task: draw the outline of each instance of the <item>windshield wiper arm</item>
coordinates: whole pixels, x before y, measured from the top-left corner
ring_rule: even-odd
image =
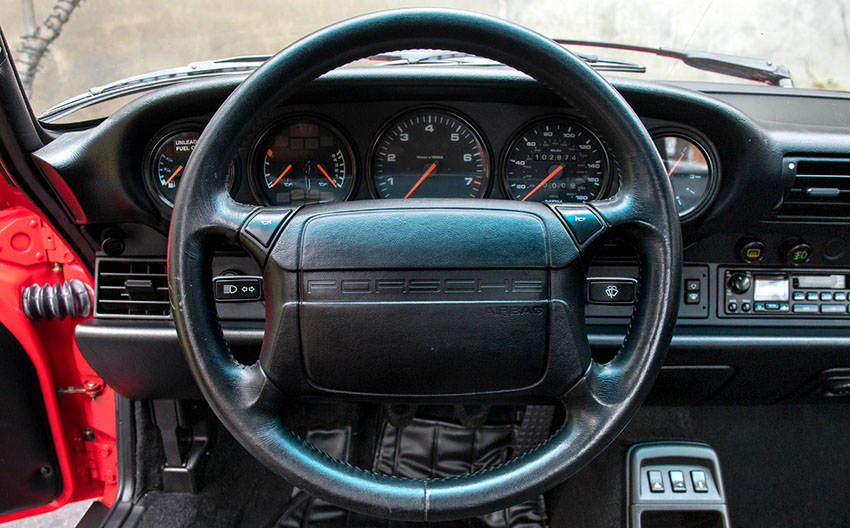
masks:
[[[39,116],[39,120],[46,122],[54,121],[83,108],[128,95],[177,83],[185,80],[229,74],[241,74],[254,71],[268,59],[271,55],[257,55],[228,58],[208,61],[194,62],[181,67],[167,69],[126,78],[104,85],[91,88],[87,91],[50,108]]]
[[[503,64],[493,60],[461,52],[425,50],[409,50],[392,53],[382,54],[369,57],[368,60],[381,63],[386,66],[397,65],[439,65],[450,64],[484,66],[503,66]],[[646,68],[639,64],[587,54],[575,54],[594,69],[605,71],[640,73],[645,73]]]
[[[707,71],[783,87],[793,87],[793,82],[788,68],[768,60],[698,51],[686,51],[663,48],[646,47],[627,44],[608,42],[562,39],[552,39],[557,43],[569,46],[585,46],[647,53],[679,60],[696,69]]]

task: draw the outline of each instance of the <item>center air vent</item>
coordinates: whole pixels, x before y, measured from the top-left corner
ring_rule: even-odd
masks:
[[[785,158],[783,165],[783,173],[786,182],[790,182],[781,205],[777,212],[780,217],[850,218],[850,159],[834,158]]]
[[[170,314],[170,308],[165,261],[158,259],[117,259],[99,258],[97,262],[96,276],[95,317],[124,318],[167,318]]]

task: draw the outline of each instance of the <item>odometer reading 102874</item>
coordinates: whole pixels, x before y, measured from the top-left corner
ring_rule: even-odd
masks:
[[[482,198],[487,189],[490,172],[488,155],[481,138],[470,125],[459,117],[446,111],[425,109],[412,112],[401,117],[391,123],[377,140],[372,158],[371,167],[374,188],[380,198]]]
[[[505,168],[505,186],[510,197],[515,200],[554,203],[585,202],[600,197],[607,186],[608,167],[606,154],[599,140],[586,128],[563,118],[555,118],[536,123],[521,131],[509,148]]]

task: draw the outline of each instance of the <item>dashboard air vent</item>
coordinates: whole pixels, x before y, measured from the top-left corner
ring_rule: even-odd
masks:
[[[832,158],[785,158],[783,172],[789,185],[786,190],[783,201],[776,214],[781,217],[815,217],[850,218],[850,159]]]
[[[170,316],[170,309],[165,260],[158,259],[121,259],[101,258],[97,260],[96,273],[95,316],[110,318],[166,318]]]

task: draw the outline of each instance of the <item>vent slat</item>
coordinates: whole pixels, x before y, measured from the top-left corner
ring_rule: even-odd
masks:
[[[170,318],[170,308],[165,261],[160,259],[122,259],[102,258],[97,260],[95,303],[95,315],[99,317],[144,318]]]
[[[776,213],[778,217],[850,218],[850,159],[830,158],[832,159],[801,158],[791,160],[790,165],[795,168],[793,183],[786,191],[782,204]],[[786,167],[790,163],[786,159]]]

